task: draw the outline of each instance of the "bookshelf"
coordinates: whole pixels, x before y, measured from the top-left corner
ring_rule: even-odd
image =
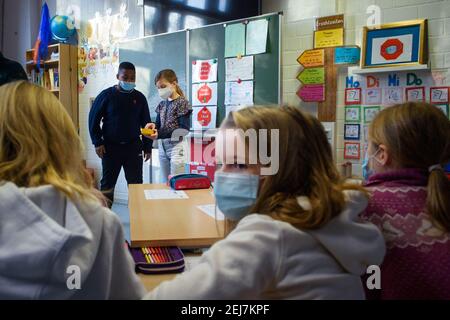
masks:
[[[31,82],[46,88],[58,98],[68,112],[74,123],[77,129],[79,129],[78,88],[78,50],[76,46],[72,46],[65,44],[53,44],[48,47],[49,51],[48,56],[41,60],[41,68],[39,72],[36,65],[33,61],[34,49],[26,50],[26,71]]]

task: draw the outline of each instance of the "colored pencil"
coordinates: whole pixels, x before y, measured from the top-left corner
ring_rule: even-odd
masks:
[[[169,248],[165,247],[167,248],[164,248],[167,256],[168,256],[169,261],[173,261],[174,260],[170,252]]]
[[[146,253],[145,250],[145,248],[142,248],[142,251],[147,262],[147,263],[151,263],[150,259]]]
[[[154,264],[155,263],[155,259],[154,258],[151,254],[149,248],[146,248],[147,253],[149,257],[150,258],[152,263]]]
[[[166,261],[165,260],[163,255],[161,255],[161,251],[159,247],[155,248],[155,249],[158,255],[161,259],[162,262]]]
[[[152,255],[155,259],[157,263],[161,263],[161,259],[159,258],[155,249],[156,248],[152,248],[151,246],[150,250],[152,254]]]
[[[159,247],[157,248],[156,249],[157,253],[160,258],[162,263],[166,262],[165,261],[165,258],[164,257],[161,253],[161,249]]]
[[[164,262],[168,262],[168,260],[166,256],[161,247],[159,248],[158,249],[160,254],[163,259]]]

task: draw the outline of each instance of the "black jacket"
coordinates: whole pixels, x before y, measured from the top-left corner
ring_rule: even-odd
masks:
[[[0,51],[0,86],[6,84],[10,82],[21,80],[28,80],[27,75],[22,66],[17,62],[8,59],[4,57]]]
[[[114,144],[131,143],[140,139],[141,133],[140,129],[145,128],[146,124],[151,123],[150,113],[146,98],[142,93],[136,90],[129,93],[120,91],[114,86],[102,91],[94,102],[89,115],[89,129],[92,142],[96,147],[107,144]],[[153,141],[149,139],[143,138],[143,147],[145,152],[151,152]]]

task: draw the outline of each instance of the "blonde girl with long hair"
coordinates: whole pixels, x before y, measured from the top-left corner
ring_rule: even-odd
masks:
[[[423,103],[407,103],[387,108],[379,113],[370,126],[369,131],[369,143],[365,166],[367,180],[366,185],[372,196],[363,217],[377,225],[383,232],[387,246],[387,253],[381,269],[381,290],[370,292],[370,299],[450,299],[450,182],[446,176],[443,167],[450,162],[450,121],[439,109],[432,105]]]
[[[133,261],[124,247],[124,236],[121,224],[116,215],[102,206],[98,193],[93,190],[92,182],[85,172],[82,161],[83,147],[74,125],[64,108],[53,94],[42,88],[24,81],[19,81],[0,87],[0,248],[1,255],[0,272],[0,299],[140,299],[146,291],[135,274]]]
[[[357,187],[344,185],[333,162],[332,153],[324,129],[318,120],[294,107],[250,107],[230,114],[220,129],[217,139],[219,162],[224,164],[216,174],[214,188],[217,207],[235,227],[225,238],[214,245],[204,254],[196,267],[171,281],[163,283],[145,298],[152,299],[364,299],[365,295],[360,276],[365,273],[369,265],[381,263],[385,249],[382,236],[375,226],[361,221],[357,216],[365,209],[368,200],[364,191]],[[279,148],[279,157],[271,151],[272,169],[259,154],[259,150],[275,150]],[[257,145],[253,145],[241,132],[245,133],[256,129]],[[245,146],[242,153],[233,153],[237,144]],[[279,137],[272,142],[272,134]]]
[[[185,165],[186,162],[184,149],[181,143],[184,136],[188,134],[191,124],[191,120],[192,108],[179,84],[177,75],[172,69],[166,69],[159,72],[156,76],[154,82],[159,95],[162,100],[156,108],[157,117],[155,123],[147,124],[146,128],[154,130],[154,134],[144,136],[154,141],[158,140],[159,157],[161,172],[161,183],[167,182],[168,176],[184,173]],[[171,137],[175,133],[177,137]]]

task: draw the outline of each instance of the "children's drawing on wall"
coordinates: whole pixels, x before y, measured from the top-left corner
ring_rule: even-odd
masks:
[[[111,9],[107,9],[103,16],[100,12],[96,12],[95,17],[82,24],[82,29],[80,33],[81,42],[79,52],[79,90],[82,91],[88,82],[89,76],[95,76],[99,73],[109,72],[115,69],[119,59],[119,50],[118,43],[126,38],[131,25],[127,13],[127,8],[126,4],[122,4],[119,13],[113,15]]]

